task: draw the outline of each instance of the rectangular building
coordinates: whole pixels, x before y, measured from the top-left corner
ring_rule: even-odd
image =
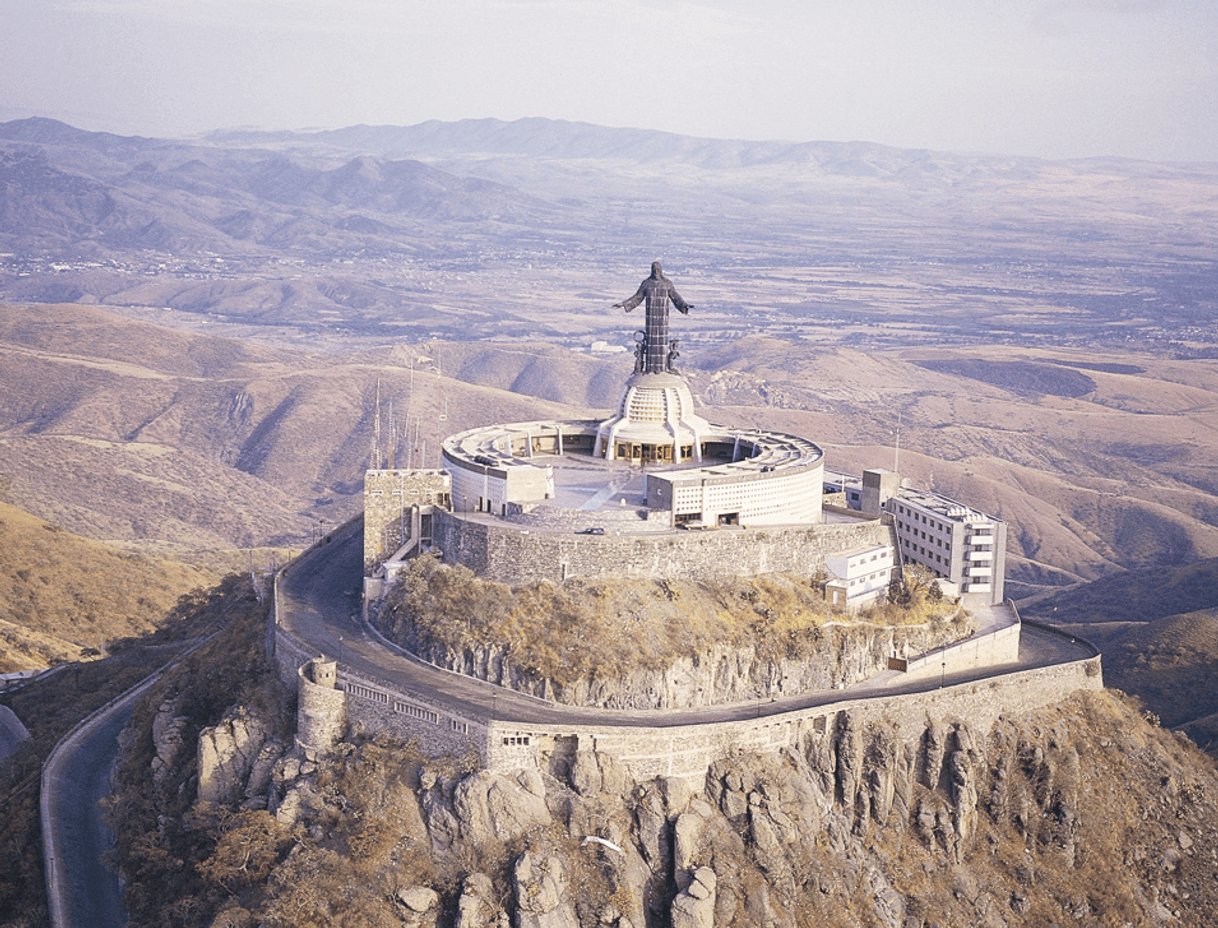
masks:
[[[845,606],[851,609],[877,601],[885,594],[891,581],[894,568],[894,553],[891,545],[882,544],[858,547],[841,553],[827,556],[825,562],[830,577],[825,586],[825,594],[830,603]]]
[[[1006,523],[941,495],[902,487],[884,506],[892,516],[902,558],[907,563],[917,563],[926,567],[935,575],[957,586],[962,595],[979,597],[988,604],[1002,603],[1004,594]]]

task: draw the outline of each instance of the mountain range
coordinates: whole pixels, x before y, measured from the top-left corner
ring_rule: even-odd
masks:
[[[189,558],[228,558],[235,547],[296,546],[358,511],[378,391],[393,409],[398,461],[434,466],[442,434],[494,421],[607,414],[629,369],[628,343],[640,320],[611,311],[658,257],[696,310],[676,323],[695,396],[711,420],[786,429],[824,444],[831,470],[894,465],[913,480],[1000,516],[1010,523],[1008,590],[1023,600],[1124,575],[1152,585],[1168,571],[1218,555],[1215,284],[1218,279],[1218,166],[1093,159],[1069,162],[895,149],[863,143],[721,141],[544,120],[487,120],[291,133],[226,132],[189,140],[120,137],[33,118],[0,124],[0,372],[0,466],[9,501],[74,533]]]

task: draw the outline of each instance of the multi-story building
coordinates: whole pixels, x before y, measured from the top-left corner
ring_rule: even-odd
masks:
[[[876,601],[886,594],[893,576],[894,566],[893,548],[888,544],[863,546],[826,557],[825,564],[830,576],[825,585],[825,597],[831,603],[853,609]]]
[[[1004,592],[1006,526],[1005,522],[936,493],[901,487],[883,503],[885,511],[892,516],[901,556],[905,562],[924,565],[937,577],[954,586],[961,595],[979,597],[991,604],[1003,602]]]

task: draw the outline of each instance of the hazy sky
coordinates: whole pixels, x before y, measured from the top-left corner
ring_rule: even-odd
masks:
[[[0,118],[50,115],[83,127],[149,135],[185,135],[244,124],[269,128],[337,127],[359,123],[408,125],[432,119],[549,117],[724,138],[873,141],[897,146],[1065,157],[1111,154],[1167,160],[1218,160],[1218,0],[558,0],[0,0]]]

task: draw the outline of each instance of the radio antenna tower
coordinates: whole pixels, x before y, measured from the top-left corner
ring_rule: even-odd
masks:
[[[896,431],[893,469],[894,473],[899,473],[900,433],[903,414],[903,410],[898,413],[898,421]]]
[[[392,397],[389,402],[389,419],[390,437],[388,449],[388,457],[387,466],[389,470],[394,470],[396,462],[397,438],[397,434],[396,421],[394,417]]]
[[[371,470],[377,470],[381,469],[380,438],[381,429],[380,408],[380,380],[378,377],[376,392],[371,460]]]

